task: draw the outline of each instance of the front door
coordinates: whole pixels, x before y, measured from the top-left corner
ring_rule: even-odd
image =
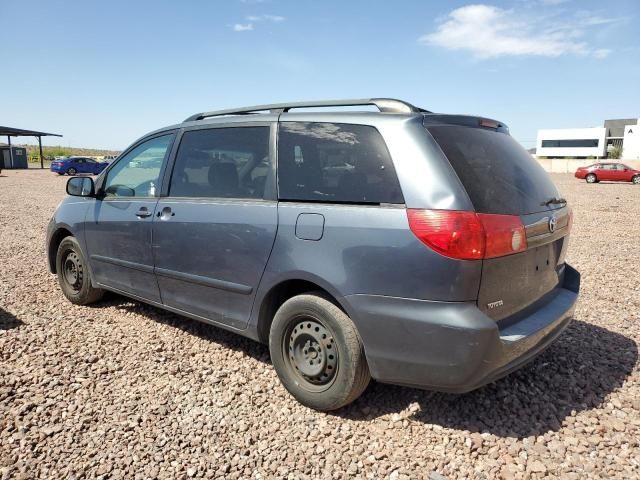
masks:
[[[274,243],[277,225],[277,207],[273,163],[270,151],[270,125],[199,129],[186,131],[181,138],[166,196],[159,200],[153,223],[153,242],[156,274],[164,304],[207,320],[239,328],[246,327],[256,291]]]
[[[616,176],[613,164],[601,164],[596,174],[599,180],[608,181],[616,180]]]
[[[622,164],[616,164],[614,165],[615,169],[615,180],[618,181],[624,181],[626,182],[631,181],[631,177],[629,173],[628,167]]]
[[[93,174],[98,173],[100,173],[96,171],[97,163],[94,159],[90,158],[86,158],[85,160],[83,172]]]
[[[168,134],[144,141],[136,146],[123,156],[108,171],[98,187],[100,196],[88,212],[85,224],[85,233],[88,254],[95,280],[101,285],[145,299],[157,302],[161,302],[158,286],[153,271],[153,255],[151,245],[152,223],[157,203],[158,187],[162,164],[168,155],[174,135]]]

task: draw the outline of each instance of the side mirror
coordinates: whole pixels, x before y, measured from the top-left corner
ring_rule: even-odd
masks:
[[[71,196],[87,197],[91,197],[95,196],[95,188],[93,180],[91,177],[72,177],[67,181],[66,190],[67,194]]]

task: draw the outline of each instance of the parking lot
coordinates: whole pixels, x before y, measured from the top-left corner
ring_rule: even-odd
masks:
[[[441,394],[373,383],[358,401],[334,414],[317,413],[298,404],[285,392],[270,364],[267,347],[227,332],[113,295],[94,307],[77,307],[66,301],[46,267],[44,245],[46,224],[63,195],[66,178],[40,170],[2,172],[0,179],[0,478],[396,478],[545,478],[640,478],[640,371],[638,367],[638,343],[640,339],[640,186],[628,184],[587,184],[563,173],[552,177],[574,209],[575,221],[567,260],[582,273],[582,291],[574,323],[549,350],[523,369],[499,381],[465,395]]]

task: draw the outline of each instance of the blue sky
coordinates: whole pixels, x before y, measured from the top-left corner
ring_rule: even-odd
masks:
[[[0,0],[0,56],[2,60],[0,124],[63,133],[64,139],[47,140],[47,144],[121,149],[149,130],[179,122],[196,111],[280,101],[381,96],[402,98],[435,112],[479,114],[507,122],[514,137],[528,147],[534,146],[537,128],[597,126],[606,118],[640,117],[640,3],[636,0],[591,1],[587,0],[441,1],[296,1],[274,0],[169,1],[66,1]]]

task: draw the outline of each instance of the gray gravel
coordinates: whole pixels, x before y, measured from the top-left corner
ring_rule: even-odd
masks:
[[[271,367],[266,347],[232,334],[112,295],[94,308],[72,306],[59,292],[55,278],[46,272],[43,249],[45,226],[64,192],[65,178],[42,171],[4,171],[0,181],[0,478],[395,478],[640,478],[640,380],[637,343],[640,339],[639,249],[640,187],[622,184],[587,185],[565,174],[553,177],[577,212],[568,260],[582,272],[583,289],[574,324],[547,352],[521,371],[467,395],[447,395],[373,383],[356,403],[335,414],[317,413],[299,405],[284,391]]]

